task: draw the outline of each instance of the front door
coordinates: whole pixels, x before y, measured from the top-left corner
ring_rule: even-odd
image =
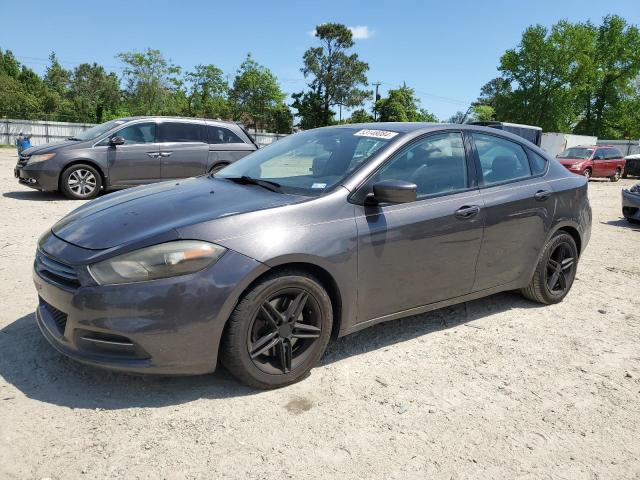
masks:
[[[602,148],[598,148],[594,154],[593,159],[593,171],[592,173],[594,177],[604,177],[609,175],[608,166],[608,162],[606,158],[606,150]]]
[[[109,186],[128,186],[154,182],[161,180],[158,146],[156,142],[156,122],[143,122],[126,125],[111,136],[118,136],[124,138],[124,144],[115,146],[109,144],[109,139],[104,140],[95,148],[104,148],[107,160],[109,182]]]
[[[474,282],[476,262],[482,238],[483,222],[482,199],[476,187],[473,165],[468,165],[462,132],[449,132],[429,135],[414,142],[388,161],[360,190],[371,191],[373,184],[379,181],[394,179],[416,183],[418,198],[416,202],[395,205],[357,206],[356,219],[358,234],[358,322],[364,322],[409,309],[470,293]]]
[[[163,121],[159,125],[159,150],[161,162],[161,174],[163,179],[173,179],[197,176],[206,173],[209,151],[205,124],[193,122]]]
[[[487,134],[472,133],[481,173],[481,190],[484,206],[484,235],[477,266],[477,273],[474,291],[479,291],[521,280],[531,269],[536,262],[553,217],[555,200],[551,186],[541,176],[532,174],[531,165],[525,150],[521,145],[503,138]],[[533,170],[539,173],[544,169],[544,165]]]

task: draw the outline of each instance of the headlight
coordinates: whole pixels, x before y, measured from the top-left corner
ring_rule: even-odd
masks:
[[[639,193],[640,195],[640,183],[635,185],[630,189],[630,192],[635,193]]]
[[[220,258],[226,250],[224,247],[201,241],[186,240],[165,243],[145,248],[118,256],[89,266],[89,270],[98,284],[119,284],[146,281],[193,273],[203,269]]]
[[[47,154],[33,155],[29,158],[28,163],[31,164],[40,162],[45,161],[50,159],[56,155],[56,153],[49,153]]]
[[[569,168],[574,169],[579,169],[581,167],[581,163],[575,163]]]

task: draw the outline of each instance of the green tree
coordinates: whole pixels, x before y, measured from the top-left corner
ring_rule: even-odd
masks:
[[[495,119],[495,112],[494,108],[488,105],[475,105],[472,107],[473,117],[474,121],[491,121]]]
[[[297,115],[299,118],[299,127],[305,130],[323,126],[325,119],[323,113],[323,101],[321,96],[317,92],[311,91],[292,93],[293,102],[292,107],[297,110]],[[329,123],[333,123],[334,111],[329,110]]]
[[[368,123],[374,121],[373,116],[364,109],[358,109],[353,111],[350,117],[347,121],[347,123]]]
[[[633,87],[633,81],[640,72],[640,33],[637,27],[628,24],[623,18],[614,15],[605,17],[601,25],[597,30],[593,29],[591,47],[582,62],[583,81],[577,85],[577,106],[580,110],[581,118],[575,129],[576,133],[618,138],[629,128],[621,125],[625,120],[621,117],[628,109],[626,105],[633,104],[639,93]]]
[[[187,73],[186,77],[189,87],[187,91],[188,97],[188,105],[189,115],[194,116],[210,118],[229,118],[231,115],[231,108],[228,99],[228,86],[224,76],[223,71],[214,65],[196,65],[193,71]]]
[[[132,113],[146,115],[175,113],[176,105],[172,96],[176,95],[181,86],[180,75],[181,69],[164,58],[160,51],[148,48],[145,52],[126,52],[116,55],[125,65],[123,72],[123,77],[125,84],[125,94],[129,103],[129,107]]]
[[[95,63],[91,64],[84,63],[79,65],[74,69],[70,83],[69,94],[72,100],[78,121],[97,123],[102,123],[105,117],[117,111],[121,97],[118,77],[113,73],[107,73],[103,67]]]
[[[253,126],[254,130],[261,128],[268,128],[273,118],[273,110],[282,108],[285,95],[281,90],[276,78],[269,69],[259,64],[249,54],[240,67],[233,82],[233,86],[230,92],[230,99],[233,106],[235,118]]]
[[[49,56],[49,61],[50,63],[47,68],[44,78],[44,82],[47,87],[61,96],[65,96],[67,94],[71,77],[71,72],[63,68],[60,64],[54,52],[51,52]]]
[[[437,118],[431,113],[426,110],[419,107],[420,101],[415,95],[414,89],[405,85],[401,87],[389,90],[387,98],[382,98],[376,102],[376,110],[379,114],[379,121],[386,122],[438,122]]]
[[[359,60],[358,55],[354,53],[348,55],[347,50],[354,46],[353,36],[351,32],[345,25],[333,23],[325,23],[316,27],[315,36],[321,41],[321,46],[309,48],[303,55],[304,66],[301,70],[305,77],[309,79],[308,87],[321,98],[321,104],[318,113],[310,117],[321,117],[321,125],[329,125],[332,121],[331,107],[338,105],[349,107],[356,107],[362,105],[364,101],[372,93],[361,88],[368,86],[366,74],[369,68],[367,63]],[[314,106],[316,103],[309,103],[307,107]]]

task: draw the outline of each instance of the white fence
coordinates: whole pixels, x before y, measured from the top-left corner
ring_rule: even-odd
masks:
[[[52,142],[61,141],[78,134],[94,125],[87,123],[78,123],[8,119],[0,119],[0,143],[15,145],[16,138],[20,132],[32,135],[30,143],[34,146]],[[266,133],[254,133],[253,135],[258,145],[262,147],[270,144],[287,135],[284,134]]]

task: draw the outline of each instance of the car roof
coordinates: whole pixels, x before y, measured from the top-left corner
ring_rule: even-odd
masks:
[[[203,121],[211,122],[222,123],[230,125],[237,125],[237,123],[233,121],[217,119],[204,118],[194,117],[172,116],[150,115],[152,116],[135,116],[125,117],[114,119],[121,121],[129,121],[145,119],[159,119],[176,120],[199,121],[205,122]]]

